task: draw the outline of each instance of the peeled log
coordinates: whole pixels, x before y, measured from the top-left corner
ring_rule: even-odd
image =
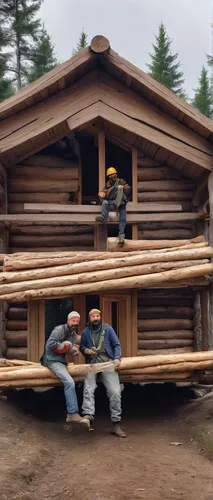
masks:
[[[138,330],[141,331],[154,331],[154,330],[158,331],[162,330],[163,331],[167,329],[170,330],[192,330],[194,326],[194,321],[186,319],[178,319],[174,318],[176,319],[146,319],[138,320]]]
[[[9,193],[11,192],[8,193],[8,199],[9,203],[14,204],[17,202],[22,203],[57,203],[64,204],[68,203],[70,199],[70,195],[69,192],[52,193],[46,192],[41,193],[37,192],[26,193],[20,192]]]
[[[11,193],[19,191],[20,192],[60,192],[64,193],[65,190],[70,193],[71,192],[78,192],[78,180],[72,180],[64,182],[64,180],[35,179],[32,183],[31,179],[25,179],[21,177],[15,178],[8,178],[8,189]]]
[[[12,359],[16,358],[20,360],[27,360],[27,348],[23,347],[9,347],[7,350],[6,354],[8,359]]]
[[[93,246],[94,242],[94,238],[93,234],[83,234],[83,230],[80,234],[72,234],[68,235],[63,233],[58,235],[16,235],[10,234],[10,246],[14,247],[15,246],[20,247],[31,247],[32,245],[32,250],[36,250],[36,247],[52,247],[75,246],[82,245],[89,246]]]
[[[192,347],[194,342],[190,339],[163,339],[155,340],[157,339],[149,340],[145,339],[143,340],[138,340],[138,348],[141,349],[166,349],[170,348],[187,347]]]
[[[10,235],[40,235],[59,235],[63,234],[67,235],[88,234],[93,234],[93,227],[88,225],[89,226],[73,226],[55,225],[57,226],[51,225],[22,225],[16,224],[18,225],[13,225],[10,229]]]
[[[164,355],[168,355],[172,354],[176,355],[178,354],[193,353],[193,349],[190,347],[184,347],[182,348],[164,349],[160,350],[154,349],[156,350],[149,349],[151,350],[138,349],[138,351],[137,351],[139,356],[143,356],[147,357],[149,355],[156,355],[156,356],[161,354]]]
[[[23,320],[7,320],[6,326],[7,330],[13,331],[20,330],[27,330],[27,321]]]
[[[186,180],[164,180],[162,181],[146,181],[138,182],[138,191],[140,192],[163,191],[186,191],[193,190],[194,188],[194,184]]]
[[[27,320],[27,309],[16,307],[9,307],[9,308],[7,312],[7,318],[10,320]]]
[[[146,319],[165,318],[181,318],[192,319],[194,315],[194,308],[190,307],[186,307],[182,306],[178,307],[170,306],[164,307],[166,306],[152,307],[147,307],[143,306],[145,307],[139,307],[138,310],[138,318],[141,319]]]
[[[212,370],[213,368],[213,360],[206,360],[208,361],[194,362],[185,362],[173,364],[168,364],[156,366],[153,366],[142,368],[127,370],[122,370],[121,373],[124,374],[136,374],[151,373],[153,374],[164,373],[173,372],[171,373],[180,372],[185,372],[201,370]]]
[[[174,179],[179,179],[180,181],[180,173],[176,170],[174,168],[162,166],[157,166],[159,167],[140,167],[137,169],[137,173],[138,181],[151,181],[162,180],[169,179],[167,180]]]
[[[138,340],[149,339],[193,339],[194,337],[194,332],[189,330],[177,330],[165,331],[161,330],[163,331],[147,331],[139,332],[138,335]]]
[[[180,238],[184,239],[188,239],[192,238],[193,234],[192,235],[192,230],[186,229],[181,229],[183,228],[179,229],[165,229],[143,230],[138,232],[138,239],[141,240],[146,239],[146,240],[150,239],[153,240],[168,239],[170,240]]]
[[[27,331],[23,331],[6,331],[5,334],[5,338],[7,342],[7,346],[10,347],[27,347]]]
[[[165,249],[171,247],[171,248],[176,247],[180,247],[189,244],[197,243],[203,241],[202,237],[198,239],[200,237],[189,240],[158,240],[154,241],[146,240],[129,240],[125,239],[125,244],[121,247],[123,252],[127,251],[144,250]],[[112,237],[107,239],[107,250],[112,252],[116,251],[120,248],[118,244],[118,238]]]
[[[17,281],[15,280],[9,284],[0,284],[0,295],[18,292],[52,287],[74,285],[81,283],[87,283],[100,282],[107,280],[132,276],[145,275],[170,269],[177,269],[194,266],[194,261],[182,261],[178,262],[168,262],[159,264],[139,265],[135,266],[115,267],[111,269],[106,269],[99,271],[94,271],[86,273],[72,274],[73,270],[72,268],[69,276],[57,276],[57,273],[50,273],[54,276],[36,280],[30,279],[27,281]]]
[[[193,191],[159,191],[153,192],[155,191],[150,191],[148,192],[138,192],[138,202],[149,202],[154,201],[152,202],[161,201],[180,201],[184,200],[189,201],[193,199]]]
[[[103,291],[109,291],[118,289],[149,288],[160,284],[162,287],[169,283],[175,288],[174,284],[180,281],[207,275],[213,273],[213,264],[204,264],[202,265],[189,267],[181,269],[177,269],[154,274],[150,274],[143,276],[134,276],[92,283],[88,283],[64,286],[63,287],[59,287],[31,290],[24,292],[18,292],[2,295],[0,297],[1,300],[17,301],[23,301],[42,298],[61,297],[83,293],[97,293]],[[179,327],[182,329],[186,327]]]
[[[78,179],[79,174],[79,170],[77,166],[70,167],[68,163],[67,167],[65,167],[31,166],[21,165],[10,168],[8,178],[14,181],[21,177],[26,179],[33,183],[39,178],[44,179],[48,181],[54,179],[68,181],[75,179]]]

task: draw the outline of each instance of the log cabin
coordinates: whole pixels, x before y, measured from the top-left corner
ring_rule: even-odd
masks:
[[[81,314],[81,330],[85,325],[89,308],[98,307],[102,310],[104,321],[111,324],[117,332],[123,348],[123,355],[129,357],[140,355],[183,353],[213,349],[213,292],[211,278],[213,272],[211,263],[213,239],[213,181],[212,166],[213,122],[201,114],[193,107],[114,52],[108,40],[102,36],[95,36],[90,46],[0,104],[0,240],[3,263],[0,276],[1,322],[0,355],[10,359],[38,361],[46,339],[55,325],[66,322],[67,313],[74,309]],[[106,169],[113,165],[118,172],[132,187],[130,200],[127,206],[126,242],[121,252],[116,239],[118,222],[113,215],[105,225],[94,222],[100,211],[97,193],[104,186]],[[141,381],[140,374],[124,380]]]

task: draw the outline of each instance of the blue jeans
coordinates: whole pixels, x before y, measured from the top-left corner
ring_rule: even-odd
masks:
[[[60,379],[64,386],[64,393],[66,401],[67,413],[68,415],[72,415],[78,413],[78,405],[76,393],[75,388],[75,384],[72,378],[69,374],[64,364],[59,362],[51,362],[45,365]]]
[[[126,204],[124,203],[118,207],[120,217],[119,220],[119,234],[124,234],[126,225]],[[108,205],[115,205],[115,209],[116,207],[116,206],[114,202],[109,200],[104,200],[102,203],[102,209],[101,214],[104,220],[106,220],[108,215]]]

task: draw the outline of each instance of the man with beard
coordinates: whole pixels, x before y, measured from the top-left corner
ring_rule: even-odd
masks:
[[[115,369],[119,367],[121,359],[121,345],[115,332],[111,326],[102,323],[101,314],[100,310],[96,309],[92,309],[89,313],[89,320],[88,325],[82,333],[81,337],[80,350],[86,359],[86,363],[97,363],[106,362],[110,360],[114,360],[114,366],[110,367],[100,375],[106,389],[109,402],[112,425],[111,433],[122,438],[127,437],[120,427],[121,415],[121,391],[119,377]],[[89,428],[94,419],[95,409],[95,399],[94,394],[97,386],[96,383],[97,373],[89,372],[85,378],[82,411],[83,409],[83,424]]]
[[[72,378],[66,369],[67,361],[67,354],[77,355],[79,351],[77,345],[76,347],[78,327],[80,320],[79,312],[73,311],[68,314],[66,325],[60,325],[55,327],[52,332],[46,343],[44,353],[41,359],[41,363],[46,366],[60,379],[64,386],[64,392],[66,401],[67,413],[66,423],[72,423],[81,424],[82,420],[79,414],[77,398],[75,388],[75,384]]]

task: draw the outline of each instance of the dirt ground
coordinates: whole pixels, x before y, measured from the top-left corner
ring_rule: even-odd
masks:
[[[99,388],[97,395],[97,414],[94,433],[64,424],[64,404],[62,391],[57,389],[39,394],[32,391],[9,392],[7,400],[0,400],[0,500],[10,500],[14,499],[29,500],[61,499],[66,500],[140,500],[144,499],[155,500],[213,500],[213,418],[213,404],[207,401],[208,409],[204,414],[200,402],[190,403],[192,391],[167,384],[141,387],[132,385],[124,389],[123,402],[124,413],[123,426],[127,433],[127,439],[119,439],[109,434],[110,425],[107,400],[104,392]],[[179,446],[170,443],[181,443]],[[195,403],[195,409],[190,409]]]

